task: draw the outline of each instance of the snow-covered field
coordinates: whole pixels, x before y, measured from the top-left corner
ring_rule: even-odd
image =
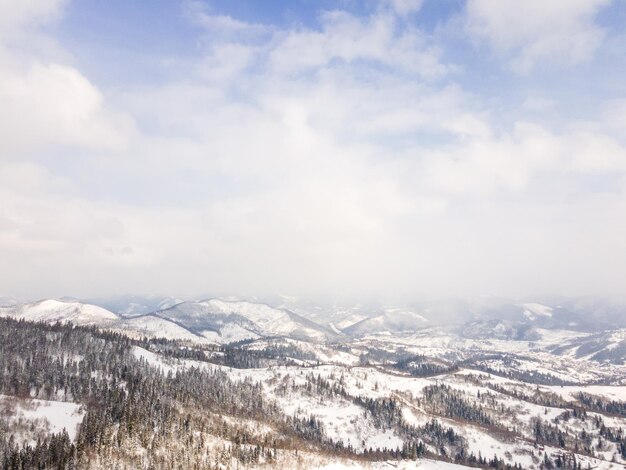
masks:
[[[370,450],[395,450],[423,435],[428,457],[452,457],[460,448],[469,453],[536,470],[547,456],[575,453],[582,466],[603,469],[625,468],[626,460],[620,452],[618,440],[601,435],[602,427],[615,431],[626,428],[626,417],[620,407],[609,414],[603,404],[626,401],[626,366],[619,360],[626,334],[623,329],[592,334],[564,329],[535,328],[528,334],[514,330],[505,322],[490,322],[495,336],[480,335],[481,322],[472,334],[462,335],[457,330],[431,326],[418,311],[387,308],[380,314],[357,320],[354,312],[346,312],[355,336],[314,324],[289,310],[251,302],[212,299],[200,302],[183,302],[153,314],[122,317],[93,305],[64,301],[46,301],[32,304],[0,306],[0,315],[46,322],[69,322],[121,332],[133,338],[167,338],[181,342],[174,347],[196,350],[190,356],[207,360],[176,359],[157,353],[168,350],[157,341],[132,347],[132,356],[148,367],[159,369],[164,375],[198,369],[223,371],[232,381],[251,383],[278,415],[316,423],[328,445],[346,446],[364,459],[330,458],[321,454],[308,462],[297,456],[299,468],[340,468],[463,468],[436,460],[369,462],[365,458]],[[0,407],[6,424],[13,427],[22,441],[33,441],[43,433],[60,432],[64,427],[73,439],[84,414],[77,404],[17,399],[0,395]],[[237,421],[226,415],[222,418],[256,436],[271,435],[279,426],[274,422],[271,426],[255,417]],[[528,321],[537,322],[560,315],[557,309],[530,303],[519,305]],[[458,435],[457,443],[442,443],[429,436],[427,427],[435,421]],[[581,403],[580,392],[590,395],[599,403]],[[409,323],[423,325],[416,331],[402,330]]]
[[[54,300],[44,300],[34,303],[0,308],[0,316],[5,316],[32,321],[43,321],[51,323],[60,322],[64,323],[69,322],[79,325],[105,325],[118,319],[117,315],[103,308],[93,305],[76,302],[69,302]]]
[[[421,459],[417,461],[398,461],[376,462],[367,463],[343,462],[336,462],[317,467],[313,470],[356,470],[363,469],[374,470],[389,469],[408,470],[412,469],[427,470],[457,470],[471,468],[465,466],[439,461],[427,459]]]
[[[626,401],[626,386],[538,386],[466,369],[433,377],[419,378],[388,371],[382,366],[355,366],[336,364],[269,367],[257,369],[236,369],[195,361],[184,360],[172,361],[140,348],[134,348],[135,356],[166,372],[192,367],[219,368],[235,380],[249,379],[261,383],[268,399],[274,400],[285,414],[305,417],[313,416],[323,424],[326,435],[336,441],[342,441],[358,450],[380,447],[394,448],[402,446],[403,440],[394,430],[381,428],[349,397],[382,398],[394,398],[402,407],[402,416],[409,425],[421,426],[434,418],[456,430],[465,439],[469,452],[488,457],[497,456],[510,463],[518,463],[525,468],[536,468],[546,452],[558,454],[559,448],[538,449],[533,443],[532,428],[533,419],[541,419],[548,423],[556,422],[561,414],[576,403],[576,393],[580,391],[613,400]],[[421,399],[426,386],[445,385],[458,392],[470,403],[483,407],[497,422],[495,429],[441,415]],[[613,444],[606,444],[605,452],[596,454],[596,458],[579,454],[578,460],[598,468],[620,468],[626,461],[622,460]],[[541,405],[494,390],[494,386],[531,395],[538,389],[543,393],[551,393],[565,401],[558,407]],[[346,398],[321,396],[305,392],[308,383],[314,383],[318,376],[334,385],[341,385],[347,394]],[[584,429],[590,433],[598,432],[588,424],[573,419],[561,428],[573,436]],[[626,419],[605,416],[606,424],[617,427],[626,425]],[[416,466],[431,464],[403,462],[398,468],[445,468]],[[358,468],[357,464],[347,463],[347,468]],[[444,465],[438,461],[431,465]]]
[[[40,435],[62,432],[65,428],[71,440],[75,439],[78,427],[84,416],[80,406],[74,403],[31,399],[24,399],[0,394],[0,420],[4,420],[12,431],[24,442],[34,443]]]

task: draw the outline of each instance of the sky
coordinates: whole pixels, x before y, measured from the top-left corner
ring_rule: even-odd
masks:
[[[131,293],[219,294],[249,296],[276,294],[395,300],[487,294],[518,297],[539,294],[626,294],[626,0],[295,0],[291,1],[163,0],[0,0],[0,293],[19,297],[98,296]]]

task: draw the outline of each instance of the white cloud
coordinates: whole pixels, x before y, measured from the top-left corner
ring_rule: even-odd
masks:
[[[182,63],[174,77],[164,83],[129,87],[107,95],[74,66],[49,58],[12,52],[0,65],[0,155],[0,237],[0,258],[9,269],[0,269],[1,290],[48,295],[86,295],[126,291],[225,292],[247,294],[287,291],[304,294],[405,296],[490,292],[520,294],[550,290],[564,292],[619,288],[626,262],[609,264],[608,259],[624,259],[626,225],[618,215],[626,212],[625,147],[604,119],[583,131],[566,120],[558,126],[523,121],[515,112],[466,91],[431,39],[397,16],[415,11],[420,2],[394,2],[394,8],[379,8],[364,18],[340,11],[322,14],[320,28],[265,29],[203,10],[197,12],[211,37],[205,37],[205,56]],[[517,56],[533,33],[501,33],[506,51]],[[535,111],[559,104],[529,99],[527,107]],[[614,122],[620,122],[621,108],[616,101],[609,109]],[[543,30],[543,22],[533,19],[529,30]],[[263,29],[260,40],[249,39]]]
[[[567,65],[579,63],[590,58],[601,43],[605,33],[594,21],[596,13],[603,7],[609,4],[611,0],[530,0],[521,2],[514,0],[468,0],[466,12],[466,27],[469,32],[482,40],[487,41],[496,52],[510,57],[512,67],[519,72],[528,73],[539,63],[548,61]]]
[[[424,0],[386,0],[386,4],[395,12],[399,15],[403,16],[411,14],[418,12],[421,8]]]
[[[612,100],[604,104],[603,116],[606,123],[609,128],[615,131],[620,135],[624,135],[626,131],[626,99],[618,99],[616,100]]]
[[[66,3],[64,0],[29,0],[14,2],[1,0],[0,6],[0,158],[17,159],[51,153],[54,148],[67,147],[111,150],[122,147],[128,135],[132,130],[132,120],[128,117],[107,109],[100,91],[76,68],[56,61],[62,54],[49,38],[40,32],[40,27],[59,18]]]
[[[0,118],[0,157],[16,158],[22,155],[45,151],[56,145],[111,149],[123,145],[126,132],[130,130],[132,124],[129,120],[105,110],[100,92],[82,75],[74,68],[52,63],[46,65],[35,62],[25,67],[11,67],[0,65],[0,107],[2,111]]]
[[[39,25],[43,23],[47,23],[58,18],[68,0],[22,0],[18,1],[8,0],[0,0],[0,37],[19,32],[22,28]]]
[[[556,179],[563,173],[573,176],[605,175],[626,172],[626,148],[618,142],[603,134],[576,130],[555,134],[535,124],[517,121],[512,132],[498,136],[486,133],[479,133],[458,145],[443,146],[425,155],[424,165],[419,168],[419,173],[425,175],[424,185],[432,185],[433,190],[458,196],[471,197],[525,191],[543,174]]]
[[[322,26],[320,31],[306,29],[285,32],[278,37],[270,55],[270,62],[277,71],[283,73],[300,73],[329,66],[335,61],[347,63],[370,62],[392,67],[423,78],[439,78],[447,73],[447,69],[439,60],[439,51],[434,47],[428,45],[425,38],[417,29],[399,29],[396,16],[383,11],[365,18],[358,17],[343,11],[328,11],[321,15]]]
[[[253,24],[238,20],[230,16],[212,13],[207,2],[191,0],[184,3],[184,8],[186,16],[193,22],[205,28],[211,37],[223,40],[235,39],[239,41],[255,39],[262,35],[271,31],[271,29],[261,24]]]

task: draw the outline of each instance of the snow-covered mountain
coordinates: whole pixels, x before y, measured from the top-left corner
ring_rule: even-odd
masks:
[[[282,295],[267,298],[264,303],[291,311],[317,324],[326,326],[335,331],[342,330],[360,321],[380,314],[381,308],[379,304],[348,303],[324,301],[314,301],[291,296],[286,296]]]
[[[161,337],[203,343],[227,343],[263,337],[285,336],[312,341],[324,341],[337,337],[337,333],[302,317],[288,310],[275,308],[265,304],[236,300],[211,299],[199,302],[178,302],[174,299],[162,299],[160,303],[164,308],[148,314],[133,314],[128,311],[119,315],[99,306],[72,300],[65,301],[49,299],[33,303],[23,304],[11,304],[0,308],[0,315],[37,322],[70,322],[77,325],[93,325],[125,333],[131,336]]]
[[[21,304],[9,298],[0,304],[0,315],[33,321],[56,322],[69,322],[79,325],[92,325],[134,337],[164,338],[202,344],[225,344],[248,340],[282,337],[313,342],[343,342],[381,336],[404,337],[423,342],[425,331],[441,331],[440,337],[454,346],[454,351],[462,351],[468,343],[506,341],[515,350],[525,344],[536,344],[555,355],[574,357],[619,364],[626,360],[626,341],[623,336],[626,329],[615,319],[621,311],[620,303],[590,299],[576,300],[556,299],[516,302],[494,297],[421,303],[408,307],[391,307],[356,304],[352,306],[324,305],[320,307],[291,298],[277,300],[280,307],[258,301],[213,298],[202,301],[181,301],[174,297],[148,297],[125,296],[116,300],[100,301],[101,305],[117,305],[116,313],[100,306],[69,298],[43,300],[38,302]],[[142,314],[151,303],[157,307],[154,311]],[[298,312],[285,308],[285,304],[291,304]],[[548,337],[557,340],[546,343]]]
[[[489,320],[483,321],[471,322],[464,324],[457,328],[457,332],[461,337],[474,339],[495,340],[534,341],[541,337],[534,326],[523,322],[513,322],[505,320]]]
[[[0,308],[13,307],[17,306],[19,303],[15,298],[8,296],[0,296]]]
[[[530,320],[534,320],[540,317],[546,317],[551,318],[554,309],[551,307],[536,303],[526,303],[521,305],[523,309],[523,314]]]
[[[103,326],[111,323],[115,321],[119,318],[115,313],[95,305],[87,304],[75,301],[65,301],[49,299],[37,302],[0,308],[0,316],[11,317],[30,321],[51,323],[60,322],[70,322],[77,325],[94,325]]]
[[[87,302],[99,306],[116,313],[124,317],[129,317],[151,313],[158,310],[166,309],[184,301],[184,300],[174,296],[166,296],[154,295],[144,296],[128,294],[126,295],[112,297],[92,299],[87,300]]]
[[[112,325],[111,328],[132,337],[162,338],[185,341],[202,344],[214,342],[203,336],[193,332],[181,325],[169,320],[152,314],[142,315],[124,318]]]
[[[626,329],[618,329],[571,339],[563,342],[552,349],[553,354],[566,355],[602,362],[626,363]]]
[[[393,307],[388,307],[380,314],[373,317],[364,319],[344,329],[343,332],[350,336],[362,336],[375,333],[395,333],[420,330],[429,326],[429,320],[421,314],[409,309]]]
[[[52,442],[43,446],[0,446],[5,461],[17,461],[22,455],[69,460],[78,454],[84,463],[76,468],[166,468],[162,463],[184,460],[187,467],[204,467],[208,459],[222,468],[380,469],[525,468],[589,468],[612,470],[626,466],[626,384],[625,365],[599,362],[577,352],[589,340],[605,341],[604,350],[618,349],[626,334],[617,330],[603,335],[571,331],[536,329],[538,340],[465,339],[442,327],[432,327],[419,332],[372,336],[323,344],[283,337],[261,338],[217,349],[198,344],[151,341],[132,344],[122,338],[82,329],[0,321],[0,356],[7,367],[0,368],[0,428],[16,443]],[[276,313],[267,313],[256,303],[212,299],[194,306],[195,312],[210,308],[213,314],[246,316],[246,320],[263,322]],[[139,327],[158,325],[169,330],[172,323],[153,314],[119,321]],[[569,343],[578,345],[574,353],[552,354],[549,347]],[[262,446],[262,442],[280,442],[275,448]],[[69,440],[81,446],[55,445]],[[505,319],[492,328],[513,323]],[[182,339],[190,331],[181,326]],[[127,416],[133,417],[131,430]]]
[[[284,336],[315,341],[323,341],[335,337],[336,333],[329,329],[319,325],[289,310],[272,307],[266,304],[237,300],[210,299],[199,302],[184,302],[169,308],[155,312],[153,316],[166,319],[179,325],[198,335],[220,342],[228,342],[260,337],[277,336]]]
[[[72,300],[66,300],[46,299],[38,302],[14,305],[6,307],[0,307],[0,316],[36,322],[57,323],[55,322],[70,323],[81,326],[96,326],[114,331],[118,331],[133,337],[163,337],[168,339],[185,340],[197,342],[206,342],[204,339],[171,321],[153,316],[144,316],[125,318],[99,306]]]

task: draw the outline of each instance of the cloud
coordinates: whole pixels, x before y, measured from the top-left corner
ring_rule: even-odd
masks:
[[[17,2],[9,0],[2,0],[0,3],[0,34],[4,37],[17,32],[27,27],[31,27],[50,22],[59,18],[61,14],[63,7],[67,4],[67,0],[25,0]]]
[[[106,107],[101,93],[77,68],[56,61],[63,55],[48,36],[42,33],[41,27],[59,18],[67,2],[59,0],[29,0],[22,2],[0,1],[0,116],[0,158],[18,159],[51,152],[53,148],[69,148],[110,149],[122,147],[127,136],[133,129],[132,119],[122,113],[116,113]]]
[[[603,116],[609,128],[617,132],[618,135],[623,135],[626,130],[626,98],[624,99],[617,99],[606,102],[603,107]]]
[[[368,17],[358,17],[343,11],[328,11],[321,14],[321,29],[315,31],[306,29],[285,32],[278,37],[270,55],[270,62],[274,69],[282,73],[295,74],[330,66],[335,62],[353,64],[362,62],[391,67],[422,78],[439,78],[447,73],[447,69],[439,60],[439,50],[426,42],[426,38],[416,29],[399,27],[396,16],[383,11]]]
[[[423,0],[387,0],[385,3],[396,13],[401,16],[404,16],[416,13],[421,9],[423,4]]]
[[[490,134],[479,134],[457,146],[444,146],[427,155],[420,171],[435,189],[449,194],[470,197],[505,192],[524,192],[542,175],[550,175],[555,177],[562,172],[583,176],[621,173],[626,171],[626,148],[618,142],[603,134],[574,130],[559,134],[553,133],[536,124],[525,122],[516,122],[512,132],[497,136]]]
[[[55,146],[74,146],[92,148],[111,148],[118,147],[124,143],[124,135],[132,126],[131,120],[107,111],[104,107],[101,94],[89,81],[74,68],[54,63],[48,64],[34,62],[22,67],[0,66],[0,106],[3,111],[0,117],[0,157],[14,158],[24,154],[31,154]]]
[[[477,38],[487,42],[497,53],[509,58],[511,67],[520,73],[529,73],[537,64],[548,62],[567,65],[576,64],[589,59],[602,42],[606,32],[594,22],[595,16],[601,9],[609,4],[611,0],[533,0],[524,2],[495,0],[468,0],[466,10],[466,30]]]
[[[258,26],[191,4],[185,14],[202,27],[200,55],[174,61],[164,79],[109,89],[92,81],[79,66],[41,52],[7,51],[0,62],[0,257],[8,268],[0,269],[2,289],[28,295],[95,295],[133,291],[154,292],[262,294],[288,291],[299,294],[404,298],[484,292],[519,295],[541,291],[571,292],[623,288],[626,225],[618,214],[626,212],[626,151],[618,129],[624,109],[619,99],[606,105],[606,113],[582,125],[567,116],[555,122],[534,119],[531,113],[560,108],[559,98],[527,100],[525,111],[482,94],[463,81],[462,69],[446,60],[446,44],[425,33],[403,15],[418,14],[419,2],[393,2],[362,15],[341,11],[320,12],[317,25]],[[528,19],[530,25],[508,33],[487,25],[480,37],[498,39],[506,57],[515,61],[543,27],[542,19]],[[588,27],[581,12],[563,24]],[[532,54],[532,66],[549,56]],[[552,96],[539,89],[533,96]]]
[[[186,17],[192,22],[206,29],[208,33],[212,38],[220,40],[227,40],[236,38],[237,41],[258,39],[267,33],[271,32],[271,28],[261,24],[254,24],[238,20],[228,15],[217,14],[212,12],[208,3],[194,0],[184,2],[184,12]]]

